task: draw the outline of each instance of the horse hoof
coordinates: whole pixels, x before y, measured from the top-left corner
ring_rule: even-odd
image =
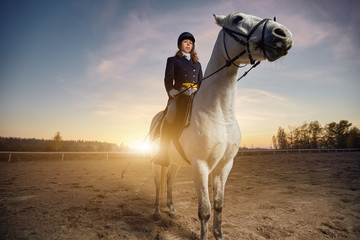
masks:
[[[178,217],[177,212],[175,211],[170,211],[169,214],[170,218],[175,219],[179,218]]]
[[[153,213],[152,215],[152,219],[155,221],[159,221],[161,218],[160,214],[158,213]]]

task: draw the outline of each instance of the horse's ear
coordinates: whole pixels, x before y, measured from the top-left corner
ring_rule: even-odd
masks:
[[[220,27],[224,27],[225,23],[225,20],[226,16],[213,14],[214,17],[216,22]]]

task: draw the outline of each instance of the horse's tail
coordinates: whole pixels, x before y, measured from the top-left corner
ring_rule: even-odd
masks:
[[[149,141],[151,145],[152,150],[150,155],[152,160],[153,160],[159,150],[160,140],[160,129],[161,123],[163,119],[164,111],[162,111],[157,114],[156,114],[152,120],[149,131],[148,135],[145,137],[148,138],[149,136]]]
[[[151,122],[151,123],[148,135],[145,137],[150,137],[150,141],[156,137],[159,133],[159,127],[160,127],[166,111],[166,109],[163,111],[161,111],[154,116]]]
[[[151,159],[153,160],[159,150],[160,140],[160,126],[164,116],[164,111],[160,111],[162,112],[157,113],[152,120],[149,133],[149,139],[152,144],[153,152],[152,150]],[[155,183],[160,185],[159,186],[159,196],[160,198],[164,197],[167,190],[167,177],[168,167],[164,167],[159,165],[153,165],[154,172],[155,176]]]
[[[167,174],[168,168],[166,167],[161,166],[161,171],[160,184],[159,188],[160,186],[160,198],[163,198],[164,197],[167,190]]]

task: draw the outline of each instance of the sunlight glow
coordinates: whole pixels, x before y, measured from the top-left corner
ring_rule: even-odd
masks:
[[[153,149],[150,143],[146,142],[142,142],[144,143],[139,143],[131,144],[130,147],[133,151],[140,153],[150,153],[154,150]]]

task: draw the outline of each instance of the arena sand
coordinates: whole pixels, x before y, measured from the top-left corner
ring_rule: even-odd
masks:
[[[176,180],[174,192],[174,202],[178,213],[176,217],[171,218],[163,200],[161,217],[155,220],[152,215],[154,207],[154,189],[152,169],[149,159],[140,157],[135,159],[103,160],[40,161],[36,160],[28,161],[0,162],[0,239],[198,239],[200,224],[197,217],[197,199],[192,179],[191,168],[182,168]],[[306,153],[260,156],[245,156],[236,158],[226,186],[223,220],[224,239],[360,239],[360,153]],[[211,231],[212,217],[208,225]]]

